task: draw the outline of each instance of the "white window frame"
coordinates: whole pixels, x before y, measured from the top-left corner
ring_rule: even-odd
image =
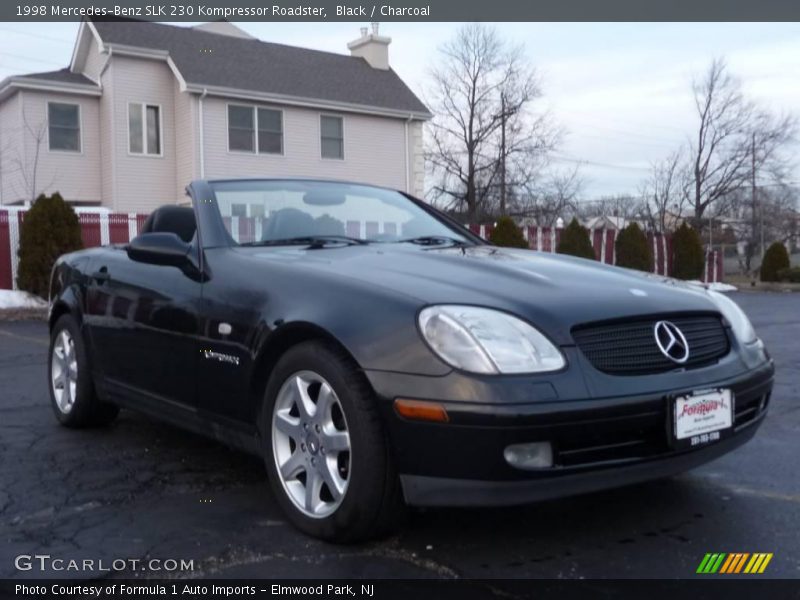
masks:
[[[164,157],[164,147],[165,143],[163,125],[163,108],[161,104],[150,102],[133,100],[127,102],[126,107],[127,119],[126,117],[127,139],[127,151],[129,156],[139,157],[160,158]],[[154,107],[158,109],[159,119],[159,153],[147,153],[147,132],[146,107]],[[131,140],[130,113],[132,104],[140,106],[142,115],[142,152],[131,152]]]
[[[54,100],[49,100],[46,102],[47,118],[47,144],[48,152],[53,153],[61,153],[71,155],[82,155],[84,152],[83,128],[82,119],[82,108],[81,104],[72,102],[65,102]],[[73,106],[77,106],[78,112],[79,150],[55,149],[51,148],[50,143],[50,118],[49,113],[51,104],[57,104]]]
[[[284,157],[286,144],[285,141],[285,118],[283,109],[270,106],[233,102],[228,102],[225,106],[226,128],[226,143],[228,154],[259,155],[273,157]],[[253,151],[235,149],[231,149],[230,144],[230,133],[229,110],[231,106],[239,108],[249,108],[253,113],[253,122],[254,128],[253,135],[254,147]],[[258,109],[268,110],[280,113],[281,123],[281,152],[263,152],[259,151],[259,142]]]
[[[331,113],[320,113],[318,121],[318,143],[320,160],[325,161],[345,161],[346,157],[345,145],[346,131],[345,119],[344,115]],[[341,119],[342,125],[342,157],[324,157],[322,154],[322,119],[325,117]]]

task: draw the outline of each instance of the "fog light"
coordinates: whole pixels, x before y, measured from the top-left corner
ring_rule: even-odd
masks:
[[[515,468],[532,470],[537,469],[549,468],[553,466],[552,445],[548,442],[534,442],[536,443],[516,444],[508,446],[504,451],[504,456],[507,462]]]

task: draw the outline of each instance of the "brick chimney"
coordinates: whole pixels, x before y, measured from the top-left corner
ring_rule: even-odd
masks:
[[[347,45],[351,55],[364,58],[370,66],[376,69],[389,70],[388,46],[391,42],[391,38],[379,35],[379,24],[376,22],[371,24],[371,30],[365,27],[361,28],[361,37]]]

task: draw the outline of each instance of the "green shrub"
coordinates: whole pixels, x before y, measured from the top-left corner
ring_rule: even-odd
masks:
[[[504,216],[499,218],[490,235],[490,242],[495,245],[504,247],[523,248],[529,248],[528,242],[524,238],[522,231],[509,216]]]
[[[779,281],[783,282],[796,283],[800,283],[800,267],[792,267],[779,270],[777,274]]]
[[[315,227],[314,231],[316,235],[339,235],[344,236],[346,233],[345,226],[343,222],[325,213],[315,219]]]
[[[760,270],[760,280],[764,282],[772,282],[779,281],[778,274],[779,271],[790,268],[790,258],[784,244],[777,242],[773,242],[765,252]]]
[[[44,298],[48,296],[49,279],[54,262],[59,256],[82,248],[81,228],[76,214],[57,192],[50,196],[40,195],[30,209],[25,213],[20,232],[19,251],[19,265],[17,277],[17,284],[19,288]]]
[[[562,232],[560,241],[557,247],[557,253],[569,255],[594,260],[596,257],[590,241],[588,230],[580,224],[576,218],[574,218]]]
[[[705,257],[701,241],[698,233],[684,222],[673,235],[672,246],[672,253],[673,263],[672,276],[679,279],[690,280],[700,279],[703,273]]]
[[[621,230],[618,235],[615,243],[616,255],[616,265],[622,267],[630,268],[648,272],[652,271],[653,263],[653,257],[651,249],[646,236],[637,223],[631,222],[628,226]]]

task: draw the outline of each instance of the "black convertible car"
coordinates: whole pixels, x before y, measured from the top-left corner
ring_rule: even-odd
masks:
[[[565,256],[493,247],[420,201],[392,190],[341,181],[261,180],[194,181],[188,188],[193,207],[165,206],[151,214],[140,235],[128,244],[84,250],[61,257],[53,269],[50,299],[50,391],[56,416],[67,427],[109,423],[124,406],[263,455],[275,495],[292,522],[305,532],[330,540],[350,541],[379,535],[391,527],[406,504],[480,506],[522,503],[669,476],[727,453],[752,437],[766,414],[774,375],[773,362],[742,311],[729,298],[699,286]]]

